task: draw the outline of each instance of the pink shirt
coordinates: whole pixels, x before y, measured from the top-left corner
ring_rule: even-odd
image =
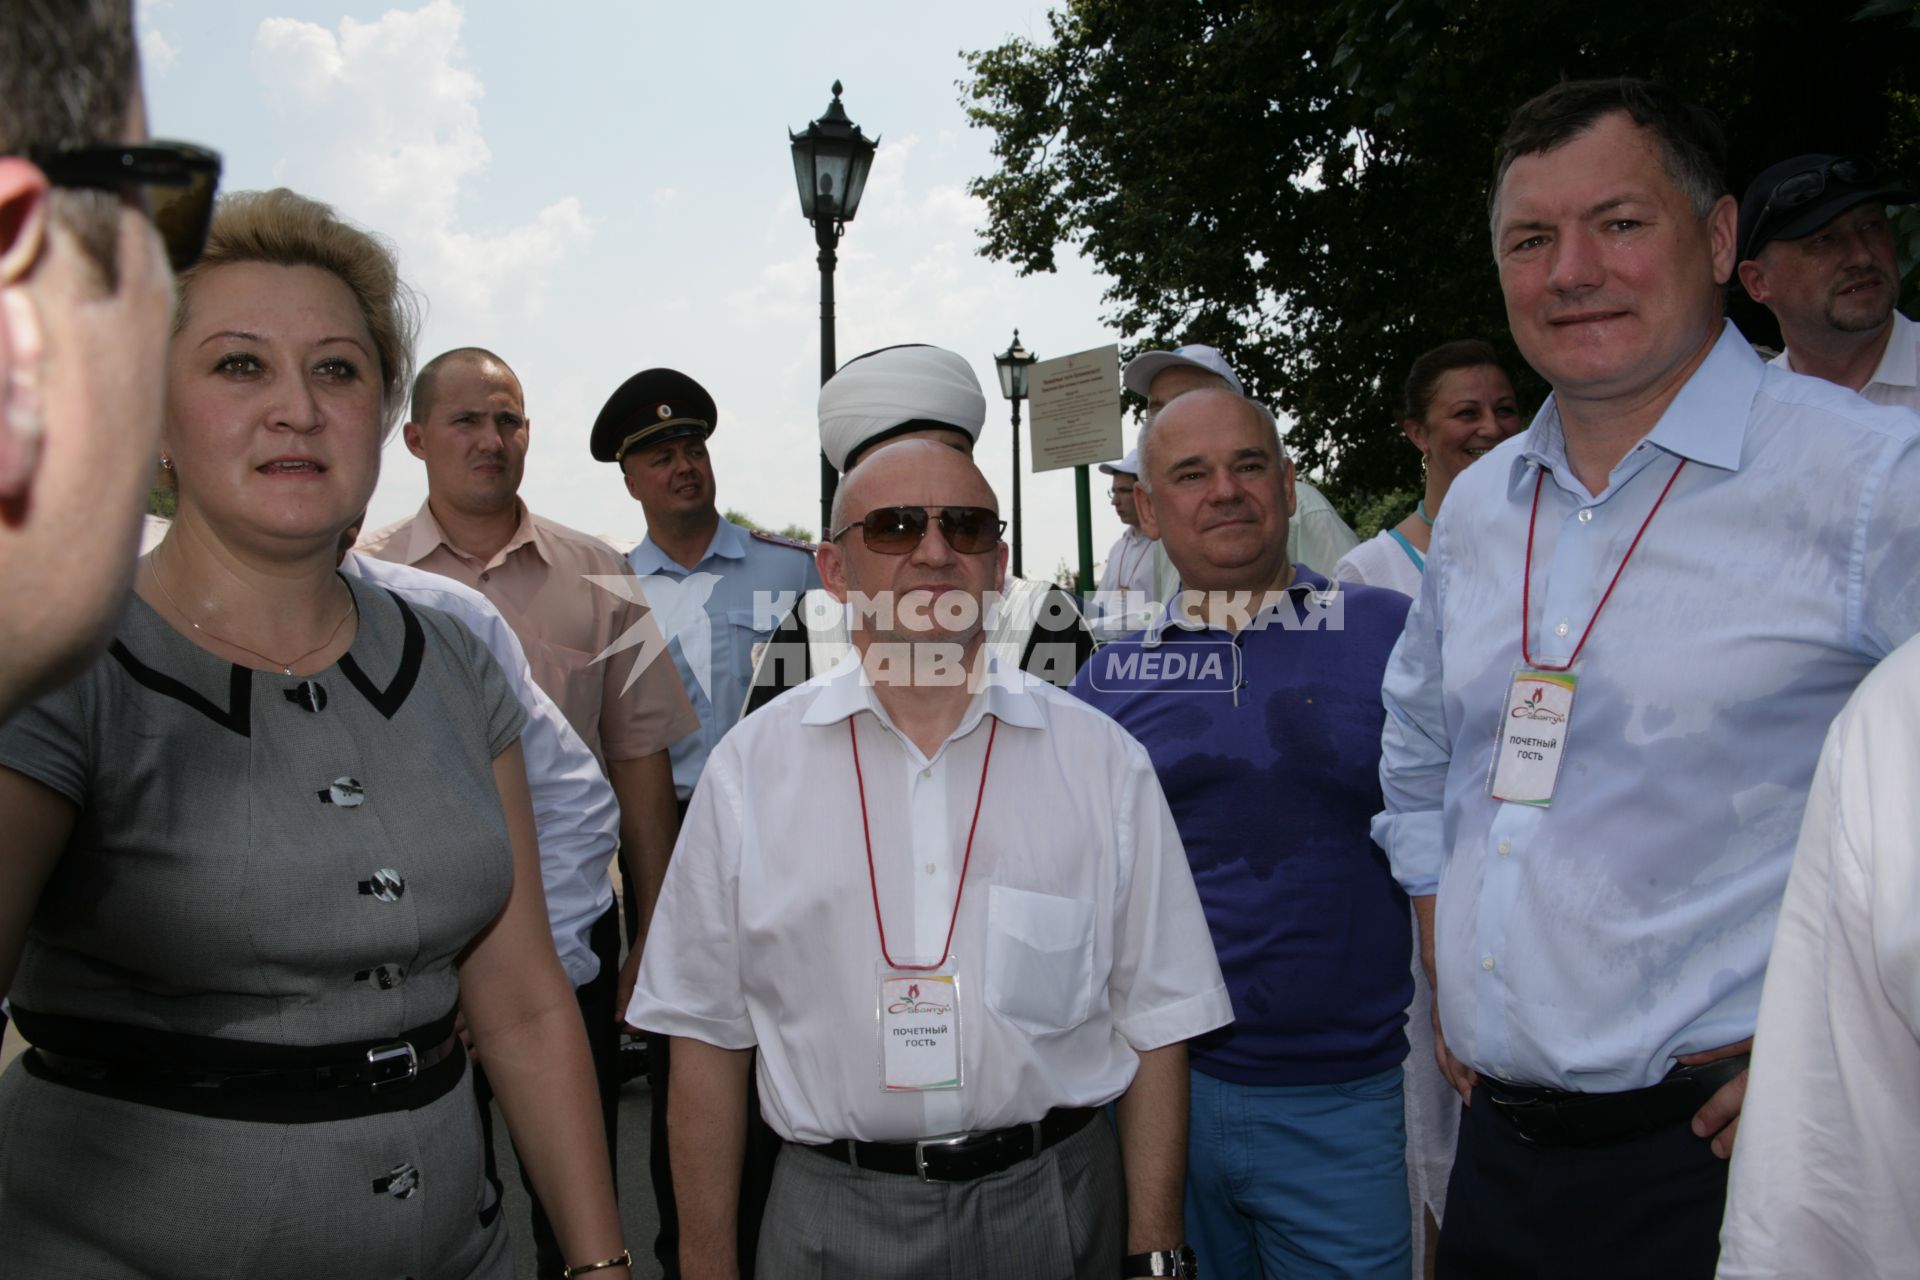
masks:
[[[426,503],[415,516],[363,537],[356,549],[369,556],[438,573],[477,590],[497,607],[522,643],[535,680],[599,758],[617,761],[637,759],[662,751],[699,728],[698,719],[670,661],[659,630],[636,588],[631,599],[587,579],[591,574],[632,578],[626,561],[600,540],[536,516],[519,502],[520,523],[506,545],[485,563],[450,544]],[[595,660],[614,641],[632,634],[637,641],[603,661]],[[627,687],[636,664],[642,668]]]

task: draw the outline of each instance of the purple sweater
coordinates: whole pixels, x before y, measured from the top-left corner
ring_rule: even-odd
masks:
[[[1316,597],[1328,580],[1298,565],[1288,604],[1238,633],[1160,625],[1099,650],[1080,670],[1071,691],[1121,722],[1149,751],[1179,828],[1233,1003],[1236,1021],[1189,1044],[1192,1066],[1221,1080],[1250,1086],[1342,1083],[1386,1070],[1406,1057],[1405,1011],[1412,997],[1409,903],[1369,835],[1369,820],[1383,807],[1377,773],[1383,723],[1382,676],[1411,602],[1398,592],[1345,583],[1336,597]]]

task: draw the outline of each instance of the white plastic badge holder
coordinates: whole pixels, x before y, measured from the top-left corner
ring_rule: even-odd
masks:
[[[1567,741],[1577,676],[1572,672],[1521,668],[1515,672],[1497,727],[1490,782],[1491,795],[1497,800],[1545,808],[1551,804]]]
[[[879,974],[878,1016],[881,1083],[885,1092],[914,1092],[962,1088],[963,1062],[961,1051],[961,992],[952,955],[942,967],[926,970],[908,970],[882,965]]]

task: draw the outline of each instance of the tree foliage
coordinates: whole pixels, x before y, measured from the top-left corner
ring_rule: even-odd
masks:
[[[1850,19],[1847,7],[1734,0],[1620,0],[1607,7],[1550,0],[1069,0],[1049,15],[1050,41],[1019,39],[968,55],[972,76],[963,86],[974,125],[991,131],[998,169],[972,182],[990,211],[981,252],[1030,272],[1053,270],[1061,245],[1075,246],[1113,278],[1106,321],[1142,349],[1193,340],[1220,346],[1254,394],[1297,419],[1288,444],[1349,514],[1417,481],[1418,460],[1395,424],[1398,386],[1413,356],[1446,339],[1480,335],[1513,354],[1490,254],[1486,201],[1497,140],[1513,107],[1560,78],[1629,74],[1655,78],[1714,108],[1727,123],[1735,193],[1765,164],[1799,151],[1863,152],[1920,181],[1920,38],[1904,11]],[[1766,312],[1736,297],[1733,314],[1756,340],[1778,339]],[[1523,400],[1536,404],[1545,388],[1513,357]]]

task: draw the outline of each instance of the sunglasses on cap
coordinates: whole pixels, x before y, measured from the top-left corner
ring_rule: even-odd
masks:
[[[925,537],[930,523],[929,509],[923,506],[899,506],[874,509],[861,520],[853,521],[830,535],[830,540],[837,541],[857,526],[861,528],[865,547],[886,555],[904,555],[913,551]],[[993,510],[974,506],[949,506],[940,509],[936,519],[943,538],[954,551],[961,554],[977,554],[991,550],[999,541],[1007,525]]]
[[[28,155],[55,187],[120,191],[130,187],[139,188],[141,205],[164,241],[171,267],[177,273],[194,264],[204,249],[212,219],[221,168],[220,155],[203,147],[179,142],[155,141],[142,145],[107,144],[36,150]]]
[[[1779,215],[1804,206],[1825,193],[1830,176],[1850,186],[1870,187],[1879,181],[1878,169],[1870,160],[1841,158],[1787,176],[1777,183],[1769,194],[1749,235],[1749,244],[1761,243],[1767,238],[1768,224]]]

